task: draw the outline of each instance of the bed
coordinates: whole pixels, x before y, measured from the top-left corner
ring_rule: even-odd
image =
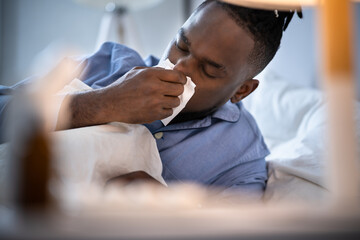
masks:
[[[300,87],[270,71],[266,71],[259,76],[260,84],[257,90],[244,101],[244,105],[254,116],[263,134],[271,153],[266,159],[268,166],[268,182],[263,198],[264,203],[272,203],[302,201],[321,201],[328,193],[326,151],[326,107],[324,95],[320,90],[308,87]],[[51,134],[56,147],[58,159],[67,159],[64,161],[57,160],[55,164],[61,176],[61,181],[67,190],[76,188],[82,190],[84,185],[103,186],[110,179],[119,175],[134,171],[144,171],[161,183],[166,185],[161,176],[162,167],[159,155],[156,150],[156,144],[151,135],[143,126],[129,124],[113,123],[108,125],[90,127],[57,132]],[[1,155],[0,174],[2,184],[6,175],[7,144],[2,144],[0,148]],[[75,85],[67,87],[68,91],[73,91],[82,86]],[[129,138],[131,132],[136,132],[137,138]],[[77,151],[86,147],[93,151]],[[126,146],[126,155],[120,146]],[[146,163],[138,159],[149,158]],[[104,144],[99,145],[100,138]],[[147,146],[140,150],[139,146]],[[359,123],[359,114],[356,115]],[[358,104],[356,109],[360,110]]]
[[[218,239],[226,236],[230,239],[236,236],[249,236],[253,239],[299,239],[311,235],[326,238],[349,232],[359,234],[358,221],[360,217],[358,209],[328,208],[324,205],[330,196],[327,172],[326,128],[328,123],[326,119],[326,105],[323,93],[317,89],[298,86],[270,71],[265,71],[259,78],[260,84],[257,90],[243,102],[256,119],[271,153],[266,159],[268,167],[268,181],[262,202],[255,204],[225,205],[209,201],[207,190],[195,185],[183,185],[170,189],[160,188],[156,185],[136,185],[111,188],[104,190],[105,183],[112,177],[134,171],[144,171],[163,185],[167,185],[161,177],[162,165],[153,137],[144,126],[119,123],[55,132],[50,135],[58,153],[54,165],[59,173],[56,191],[51,193],[59,200],[63,215],[56,214],[56,222],[47,222],[46,218],[39,220],[49,227],[43,228],[41,224],[18,223],[12,211],[0,204],[0,236],[20,238],[31,236],[53,236],[60,233],[65,237],[69,236],[109,238],[176,239],[182,238]],[[5,180],[8,172],[9,144],[1,144],[0,149],[0,202],[5,199],[4,189],[11,187]],[[360,127],[360,106],[357,102],[356,121]],[[129,139],[125,136],[132,132],[137,132],[136,137]],[[78,150],[91,145],[92,152]],[[119,146],[126,144],[126,155]],[[139,151],[138,145],[147,146]],[[99,139],[106,144],[98,145]],[[145,157],[149,161],[142,161]]]

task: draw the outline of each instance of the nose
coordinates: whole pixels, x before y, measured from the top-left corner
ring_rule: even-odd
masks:
[[[181,57],[183,58],[179,58],[176,62],[174,69],[175,70],[179,71],[183,73],[187,76],[191,77],[191,73],[193,72],[193,69],[192,69],[195,63],[193,61],[190,57]]]

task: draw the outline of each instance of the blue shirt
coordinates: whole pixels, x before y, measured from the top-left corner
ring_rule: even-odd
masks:
[[[218,186],[226,189],[224,195],[229,190],[233,190],[240,194],[256,193],[260,197],[266,184],[267,176],[265,157],[269,152],[253,117],[247,112],[242,103],[233,104],[229,102],[212,114],[200,120],[195,120],[164,126],[160,120],[145,125],[155,137],[163,165],[163,176],[166,182],[194,182],[210,186]],[[155,66],[159,60],[151,56],[144,61],[137,52],[122,45],[113,43],[106,43],[93,55],[85,58],[81,61],[84,68],[79,78],[93,88],[100,88],[111,84],[135,66]],[[4,109],[9,100],[9,93],[11,88],[1,87],[0,92],[0,119],[4,118]]]

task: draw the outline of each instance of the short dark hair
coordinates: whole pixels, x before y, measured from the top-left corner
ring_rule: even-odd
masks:
[[[248,60],[253,67],[251,77],[253,77],[262,71],[274,57],[279,48],[283,32],[287,27],[293,16],[294,12],[290,11],[264,10],[250,8],[234,5],[216,0],[206,0],[196,9],[199,10],[209,3],[211,2],[215,2],[223,8],[235,21],[239,25],[249,32],[255,43],[254,48],[251,53]],[[299,10],[298,14],[301,19],[302,15]]]

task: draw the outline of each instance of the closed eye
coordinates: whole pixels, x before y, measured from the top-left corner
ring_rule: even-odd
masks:
[[[176,48],[180,50],[181,51],[185,52],[189,52],[188,48],[186,47],[188,46],[183,46],[180,44],[179,43],[179,39],[177,39],[174,44],[175,44]]]
[[[217,77],[210,74],[206,71],[206,68],[204,64],[201,64],[201,69],[202,71],[205,75],[206,76],[209,78],[215,78]]]
[[[185,35],[184,30],[185,29],[181,28],[180,29],[178,32],[175,43],[176,48],[177,48],[181,51],[185,52],[189,52],[189,48],[191,44],[187,37]]]

